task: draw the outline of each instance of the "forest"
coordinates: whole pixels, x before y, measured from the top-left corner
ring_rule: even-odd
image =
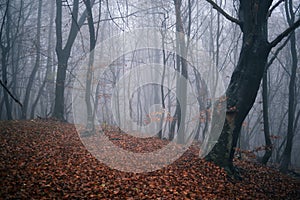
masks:
[[[300,56],[300,0],[85,0],[0,0],[0,199],[300,199],[300,69],[298,60]]]

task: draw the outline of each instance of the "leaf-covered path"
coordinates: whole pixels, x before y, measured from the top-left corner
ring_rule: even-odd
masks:
[[[182,157],[172,164],[160,170],[148,173],[138,174],[121,172],[110,168],[95,159],[83,146],[73,125],[49,120],[33,120],[29,121],[0,121],[0,199],[119,199],[300,199],[300,183],[285,175],[281,174],[275,170],[245,161],[236,161],[236,165],[240,168],[243,181],[229,180],[223,170],[212,164],[199,159],[197,153],[199,149],[193,145]],[[152,147],[143,143],[135,142],[133,137],[119,136],[123,139],[114,142],[119,142],[122,147],[137,151],[150,151]],[[153,150],[166,142],[156,139],[146,144],[155,144]],[[131,148],[129,144],[136,144]]]

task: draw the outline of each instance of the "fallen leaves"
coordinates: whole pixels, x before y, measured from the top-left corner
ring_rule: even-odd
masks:
[[[82,198],[91,199],[300,199],[300,182],[280,173],[275,169],[268,168],[252,162],[236,160],[236,164],[241,170],[242,181],[236,181],[228,180],[224,171],[217,166],[198,158],[199,150],[196,145],[191,146],[179,159],[169,166],[153,172],[136,174],[117,171],[108,167],[94,158],[85,148],[82,144],[73,125],[49,120],[33,120],[29,121],[12,121],[0,122],[0,199],[78,199]],[[105,133],[111,138],[118,138],[111,141],[125,149],[135,152],[149,152],[160,148],[167,144],[167,141],[162,141],[155,138],[138,139],[115,131]]]

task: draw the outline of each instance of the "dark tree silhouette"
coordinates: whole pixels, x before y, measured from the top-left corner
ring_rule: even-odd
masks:
[[[92,79],[93,73],[94,53],[94,49],[96,45],[97,38],[98,32],[98,28],[95,30],[94,24],[94,20],[92,10],[92,5],[90,0],[84,0],[84,3],[86,7],[88,18],[87,17],[90,39],[90,50],[88,68],[87,72],[86,87],[85,100],[87,108],[87,128],[89,132],[93,132],[95,128],[94,121],[94,115],[95,117],[92,107],[91,97]],[[99,12],[101,12],[101,1],[99,5],[100,7]],[[99,28],[100,19],[97,24],[97,28],[98,26]]]
[[[22,118],[25,119],[27,118],[27,112],[30,100],[30,96],[32,88],[34,84],[34,80],[40,66],[41,48],[41,25],[42,7],[42,0],[39,0],[38,5],[37,27],[36,46],[36,57],[34,66],[29,77],[28,82],[26,89],[23,105],[22,110]]]
[[[275,38],[272,42],[268,42],[268,18],[273,7],[271,7],[273,0],[239,0],[239,12],[238,19],[233,18],[228,14],[213,1],[211,0],[207,0],[212,6],[228,19],[239,25],[243,33],[242,46],[237,66],[236,66],[231,78],[229,85],[226,91],[227,102],[226,117],[221,134],[218,141],[211,151],[206,157],[206,160],[211,161],[222,167],[231,175],[236,175],[234,166],[233,165],[233,159],[242,124],[245,118],[254,104],[257,94],[265,69],[270,51],[274,47],[300,25],[300,20],[297,21],[282,33]]]
[[[2,77],[1,75],[2,80],[1,85],[3,86],[4,90],[4,100],[6,108],[7,119],[10,120],[12,119],[11,106],[8,96],[10,94],[8,89],[6,85],[7,83],[7,69],[8,63],[7,65],[10,48],[11,50],[12,42],[10,36],[10,32],[9,32],[11,27],[10,23],[11,23],[10,5],[10,1],[8,0],[6,2],[6,6],[3,18],[2,17],[2,22],[0,30],[0,39],[1,59],[1,63]]]
[[[287,171],[291,161],[291,155],[294,135],[295,129],[294,130],[295,124],[295,116],[296,110],[295,112],[296,88],[295,90],[296,82],[296,76],[298,64],[297,52],[296,43],[296,36],[294,30],[291,34],[290,41],[291,61],[292,59],[291,68],[291,73],[289,85],[289,93],[288,114],[287,140],[286,145],[283,153],[282,160],[280,166],[280,170],[284,172],[286,172]],[[285,4],[287,20],[289,25],[292,26],[295,20],[296,16],[293,10],[293,5],[292,1],[286,1]]]
[[[70,31],[65,46],[63,47],[62,19],[62,0],[56,0],[56,21],[55,19],[56,25],[56,50],[58,62],[57,77],[56,81],[55,96],[55,101],[54,106],[53,117],[60,120],[64,120],[64,98],[65,82],[68,63],[73,45],[78,34],[86,19],[87,15],[86,9],[79,18],[79,0],[74,0],[72,6],[73,4],[72,15],[72,21]],[[91,7],[94,3],[94,1],[91,1]]]

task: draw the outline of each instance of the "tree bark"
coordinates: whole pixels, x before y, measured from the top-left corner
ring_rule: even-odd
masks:
[[[296,81],[298,62],[296,44],[296,39],[295,32],[291,32],[290,43],[290,47],[292,62],[291,74],[290,78],[289,89],[289,93],[288,114],[288,120],[287,135],[287,139],[285,148],[283,153],[282,158],[280,165],[280,170],[283,172],[287,172],[289,166],[291,162],[291,156],[293,141],[294,135],[294,131],[295,109],[295,91]],[[295,14],[293,11],[293,5],[292,0],[288,2],[286,2],[286,13],[288,22],[290,26],[294,23],[295,18]]]
[[[88,19],[88,25],[90,37],[90,50],[88,68],[87,74],[86,85],[85,100],[87,108],[87,124],[86,128],[90,133],[94,132],[95,128],[93,110],[92,111],[91,95],[93,70],[94,56],[94,50],[96,43],[96,35],[94,26],[94,22],[92,12],[91,4],[90,0],[84,0],[84,4],[85,3],[88,16],[87,21]]]
[[[267,61],[270,50],[275,46],[294,29],[299,26],[298,21],[269,44],[267,34],[267,24],[269,9],[272,3],[272,0],[240,0],[239,13],[239,20],[231,20],[234,22],[239,24],[243,33],[242,49],[241,50],[238,63],[233,73],[228,87],[226,92],[227,100],[226,118],[219,140],[208,155],[206,156],[206,160],[211,161],[222,167],[231,175],[236,175],[234,166],[233,165],[233,159],[243,121],[254,104]]]
[[[174,118],[176,119],[172,122],[170,131],[171,133],[170,140],[173,140],[174,137],[176,121],[177,121],[177,141],[180,143],[185,143],[185,123],[184,123],[186,116],[186,112],[187,90],[187,80],[188,76],[187,69],[187,63],[185,59],[186,58],[187,50],[186,44],[184,36],[184,31],[182,19],[181,14],[181,8],[182,0],[174,0],[176,19],[176,53],[177,51],[176,60],[176,70],[178,74],[176,83],[176,95],[178,99],[176,102],[176,108]]]
[[[47,62],[46,69],[45,77],[41,86],[40,87],[36,98],[32,105],[31,116],[31,118],[34,118],[34,112],[38,102],[44,90],[45,86],[51,82],[54,83],[54,76],[52,76],[52,53],[53,50],[52,49],[53,35],[52,37],[53,32],[54,14],[54,4],[51,3],[50,6],[50,20],[48,36],[47,58]],[[46,99],[46,107],[48,107],[48,101],[52,102],[50,101],[52,100],[50,97],[50,100]],[[51,94],[51,89],[53,88],[49,87],[47,89]],[[45,112],[45,118],[47,114]]]
[[[263,118],[264,128],[265,146],[265,152],[263,157],[262,158],[261,163],[263,164],[267,164],[267,163],[270,158],[272,154],[272,144],[270,136],[269,117],[269,111],[268,113],[269,108],[268,103],[269,105],[268,98],[268,76],[267,69],[264,73],[262,87],[263,108]]]
[[[10,28],[10,9],[9,11],[10,4],[10,0],[7,0],[5,12],[3,17],[0,32],[0,45],[1,51],[2,79],[3,84],[5,87],[3,87],[4,99],[5,106],[6,110],[7,119],[10,120],[12,119],[12,112],[11,103],[9,102],[8,93],[9,90],[5,90],[5,88],[7,88],[7,81],[8,83],[7,76],[7,67],[8,57],[9,51],[11,47],[10,32],[9,34]]]
[[[78,33],[83,24],[85,20],[87,15],[86,9],[81,16],[78,21],[79,4],[79,0],[74,0],[73,2],[72,17],[72,21],[70,30],[67,41],[65,47],[63,47],[62,42],[63,41],[62,36],[62,0],[56,0],[56,20],[55,18],[56,26],[56,51],[58,62],[57,77],[56,81],[55,96],[54,110],[52,116],[60,120],[64,120],[64,97],[65,83],[67,67],[70,56],[71,50]],[[95,4],[92,0],[91,5]]]
[[[40,48],[41,50],[40,44],[41,26],[42,5],[42,0],[39,0],[38,5],[37,27],[36,46],[36,58],[34,67],[30,75],[27,86],[25,94],[25,96],[22,109],[22,118],[25,119],[27,118],[27,113],[28,107],[30,100],[30,95],[35,77],[37,72],[40,65]]]

